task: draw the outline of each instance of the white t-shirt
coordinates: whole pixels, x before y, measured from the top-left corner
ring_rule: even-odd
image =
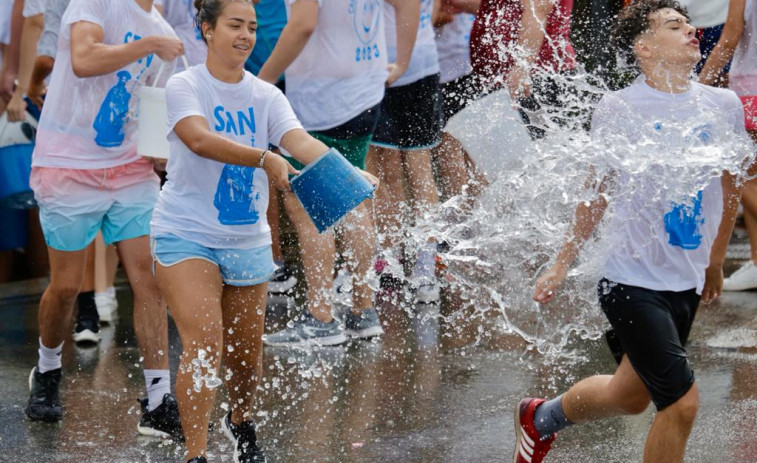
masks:
[[[39,41],[37,50],[39,56],[48,56],[55,58],[57,54],[58,39],[62,17],[71,0],[49,0],[44,15],[44,28]]]
[[[666,198],[666,189],[646,178],[638,179],[621,170],[615,172],[619,191],[633,182],[638,186],[627,197],[612,199],[618,206],[609,224],[610,244],[603,277],[616,282],[661,291],[682,291],[695,288],[700,294],[704,283],[705,270],[709,265],[710,250],[722,218],[723,200],[719,170],[702,173],[709,179],[693,201],[681,202],[681,198]],[[711,146],[721,140],[730,141],[735,133],[745,136],[742,106],[737,96],[731,91],[692,83],[691,90],[682,94],[665,93],[653,89],[641,79],[625,89],[605,95],[598,105],[592,120],[592,137],[601,140],[620,137],[631,147],[651,143],[658,163],[666,165],[665,156],[679,159],[685,146]]]
[[[154,4],[157,6],[163,6],[163,13],[166,20],[174,29],[176,33],[183,42],[186,56],[189,66],[205,63],[207,55],[207,46],[202,38],[201,30],[195,26],[195,19],[197,12],[194,6],[194,0],[155,0]],[[180,59],[177,65],[177,72],[183,69],[183,64]]]
[[[454,20],[449,23],[436,30],[436,43],[441,74],[440,83],[446,83],[455,80],[472,72],[469,49],[471,31],[476,15],[462,13],[455,15]]]
[[[26,18],[38,15],[39,14],[44,14],[45,10],[48,0],[25,0],[22,14]]]
[[[62,19],[57,55],[39,125],[33,159],[33,166],[91,169],[107,168],[126,164],[139,159],[136,149],[136,136],[139,89],[146,83],[154,83],[161,61],[157,55],[149,55],[114,72],[100,76],[81,78],[74,74],[71,62],[70,33],[72,24],[82,21],[98,24],[104,31],[103,43],[113,45],[122,44],[153,35],[176,36],[172,29],[155,8],[146,13],[134,0],[72,0]],[[158,83],[165,82],[174,69],[173,64],[165,67]]]
[[[383,0],[317,0],[319,6],[318,23],[304,49],[286,71],[286,95],[306,130],[325,130],[337,127],[377,104],[383,99],[386,79],[388,75],[384,31],[382,20]],[[291,5],[298,0],[287,0],[287,14],[291,15]]]
[[[391,87],[398,87],[413,83],[423,78],[440,72],[439,63],[432,21],[433,0],[421,0],[420,22],[410,63],[407,70]],[[395,62],[397,58],[397,37],[395,11],[391,5],[387,5],[384,16],[385,22],[386,42],[389,63]]]
[[[687,8],[691,20],[691,24],[698,28],[708,28],[724,24],[726,22],[729,5],[729,0],[679,0],[679,3]]]
[[[729,75],[729,87],[738,94],[744,96],[757,96],[757,0],[747,0],[745,7],[744,18],[745,22],[744,29],[734,56]]]
[[[268,147],[269,143],[277,145],[287,132],[301,127],[287,100],[278,88],[260,80],[246,71],[241,83],[231,84],[216,80],[202,63],[169,79],[166,89],[168,117],[168,137],[171,155],[167,167],[167,179],[154,210],[150,232],[154,236],[169,234],[212,248],[245,249],[271,244],[270,229],[266,219],[269,191],[267,175],[263,169],[227,164],[201,157],[193,152],[178,138],[173,129],[180,120],[192,116],[204,117],[215,132],[238,143],[263,149]]]
[[[13,0],[6,0],[1,2],[0,3],[0,44],[4,44],[6,45],[10,44],[10,33],[13,4]]]

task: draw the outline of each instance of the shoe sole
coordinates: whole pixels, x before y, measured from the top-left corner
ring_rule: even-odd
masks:
[[[373,326],[362,330],[345,330],[344,334],[350,338],[354,338],[367,339],[383,335],[385,331],[379,326]]]
[[[155,437],[163,439],[168,439],[172,440],[177,438],[169,433],[152,428],[148,427],[145,427],[138,425],[137,430],[139,434],[144,436]]]
[[[78,332],[73,333],[73,339],[75,343],[80,344],[97,344],[100,340],[100,334],[92,331],[88,329]]]
[[[50,423],[54,423],[58,422],[62,419],[62,415],[51,416],[39,415],[34,414],[28,406],[25,409],[25,414],[30,420],[35,421],[40,421]],[[33,378],[36,367],[31,370],[28,380],[29,391],[31,392],[33,384]]]
[[[342,334],[334,336],[319,338],[314,338],[293,342],[272,342],[263,338],[263,344],[272,347],[289,347],[313,345],[324,346],[336,346],[345,344],[348,340],[343,332]]]

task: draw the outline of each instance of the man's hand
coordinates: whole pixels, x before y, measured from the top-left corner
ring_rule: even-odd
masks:
[[[184,54],[184,49],[182,41],[178,38],[169,36],[152,36],[147,38],[152,41],[152,47],[154,48],[154,52],[162,61],[169,62]]]
[[[26,110],[27,106],[21,94],[22,92],[20,88],[17,88],[8,104],[6,108],[9,123],[10,122],[17,122],[24,121],[26,117]]]
[[[557,290],[561,285],[565,279],[567,274],[567,267],[558,263],[551,267],[537,279],[533,299],[541,304],[545,304],[553,299]]]
[[[724,281],[722,266],[716,265],[710,265],[705,272],[705,281],[702,293],[702,303],[709,304],[722,294],[723,284],[723,279]]]

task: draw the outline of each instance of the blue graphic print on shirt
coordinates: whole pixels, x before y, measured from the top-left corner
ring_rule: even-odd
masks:
[[[256,204],[260,197],[260,193],[255,190],[254,183],[255,168],[226,164],[223,169],[217,185],[217,189],[214,199],[214,205],[219,212],[218,219],[223,225],[245,225],[257,223],[260,217]],[[237,110],[235,114],[220,105],[214,108],[215,125],[213,129],[217,132],[242,136],[249,135],[251,146],[254,145],[256,129],[253,107],[248,108],[246,112]]]
[[[706,221],[701,216],[702,191],[699,191],[696,197],[691,204],[677,204],[664,216],[665,228],[669,238],[668,243],[674,246],[680,247],[686,250],[693,250],[698,249],[702,242],[702,236],[700,230],[700,226]]]
[[[126,88],[126,84],[131,78],[131,74],[127,71],[119,71],[117,74],[118,81],[108,92],[100,108],[93,124],[93,127],[96,132],[95,142],[98,146],[107,147],[115,147],[119,146],[123,143],[125,136],[124,126],[127,121],[129,106],[131,95]]]
[[[368,61],[380,57],[380,51],[378,45],[374,41],[379,31],[379,27],[382,13],[382,0],[351,0],[349,6],[348,13],[353,16],[353,24],[355,32],[360,42],[355,50],[355,61]]]

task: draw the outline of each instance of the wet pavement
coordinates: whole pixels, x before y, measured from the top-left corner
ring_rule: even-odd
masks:
[[[513,407],[525,395],[555,395],[583,376],[614,371],[614,361],[602,340],[577,340],[569,346],[573,360],[544,360],[516,336],[506,333],[497,314],[462,308],[449,301],[439,306],[401,307],[402,295],[388,293],[380,306],[387,334],[381,341],[355,342],[343,347],[303,350],[271,348],[264,352],[265,380],[259,395],[259,435],[271,462],[510,462],[513,444]],[[127,285],[118,286],[119,320],[103,329],[103,341],[95,348],[79,348],[67,341],[64,350],[64,381],[61,392],[65,410],[64,420],[56,425],[33,423],[24,418],[28,373],[37,360],[37,301],[45,281],[0,285],[0,462],[183,462],[183,446],[136,436],[139,409],[136,400],[145,390],[131,322],[131,296]],[[700,307],[689,350],[700,388],[700,411],[686,456],[686,462],[757,462],[757,293],[730,293],[713,305]],[[611,419],[562,431],[547,462],[641,462],[645,435],[654,413],[651,407],[643,415]],[[210,439],[210,462],[231,462],[231,447],[218,431]],[[282,323],[292,312],[278,303],[271,312],[269,330]],[[175,371],[179,345],[178,335],[171,327],[171,367]],[[221,387],[213,417],[220,418],[227,395]]]

